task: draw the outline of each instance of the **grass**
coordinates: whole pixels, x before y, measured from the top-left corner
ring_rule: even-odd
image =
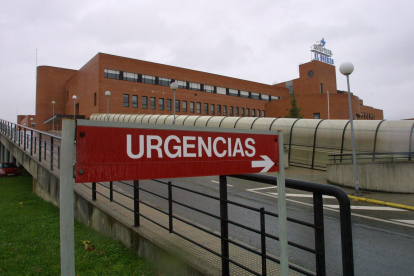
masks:
[[[0,275],[60,275],[60,246],[59,209],[52,204],[44,201],[32,192],[32,177],[10,177],[8,178],[0,178]],[[76,275],[82,276],[87,275],[160,275],[151,265],[118,242],[108,238],[75,220],[75,253]]]

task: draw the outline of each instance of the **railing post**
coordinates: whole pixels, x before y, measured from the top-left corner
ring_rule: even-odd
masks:
[[[96,190],[96,182],[92,182],[92,200],[95,201],[96,201],[96,193],[97,195]]]
[[[31,130],[30,146],[30,154],[32,157],[33,153],[33,130]]]
[[[44,144],[44,160],[46,160],[47,147],[47,143],[45,139]]]
[[[42,154],[41,145],[42,135],[43,134],[39,133],[39,162],[41,162],[41,158]]]
[[[134,180],[134,227],[139,227],[140,225],[140,220],[139,211],[140,213],[139,206],[139,180]]]
[[[60,155],[61,157],[60,152],[60,147],[59,146],[57,147],[58,153],[58,169],[60,169]]]
[[[322,194],[314,192],[313,195],[314,214],[315,236],[315,240],[316,262],[316,275],[321,276],[326,276],[325,257],[324,231],[324,228],[323,201]]]
[[[113,181],[110,181],[110,202],[113,202]]]
[[[230,276],[229,269],[229,253],[228,230],[228,213],[227,190],[227,179],[225,175],[219,176],[220,204],[220,211],[221,233],[221,248],[222,270],[222,276]]]
[[[53,171],[53,158],[54,144],[53,146],[54,142],[54,138],[52,137],[51,136],[50,152],[50,170]]]
[[[261,249],[262,267],[262,275],[267,275],[267,269],[266,260],[267,262],[266,255],[266,239],[265,232],[266,234],[265,225],[265,218],[264,207],[260,208],[260,220],[261,238]]]
[[[172,186],[170,180],[168,183],[168,198],[169,210],[168,208],[169,214],[169,233],[172,233],[173,231],[173,217],[172,194]]]
[[[343,272],[343,276],[354,276],[353,248],[352,235],[351,215],[349,198],[344,196],[343,200],[339,200],[340,210],[340,215],[341,237],[342,256]]]
[[[26,151],[26,128],[24,128],[24,151]]]

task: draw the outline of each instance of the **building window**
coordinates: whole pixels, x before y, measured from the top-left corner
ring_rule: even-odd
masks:
[[[147,98],[148,100],[147,96],[143,96],[142,99],[142,107],[143,109],[147,109],[147,103],[148,105]]]
[[[197,102],[197,113],[200,114],[201,114],[201,103],[199,102]]]
[[[241,116],[244,117],[244,107],[242,107],[241,110]]]
[[[167,99],[167,111],[171,111],[171,106],[172,100],[171,99]]]
[[[251,113],[252,111],[252,117],[255,117],[255,109],[252,109]]]
[[[262,117],[265,117],[265,110],[262,110]]]
[[[144,83],[151,84],[155,84],[155,77],[153,76],[146,75],[142,75],[142,82]]]
[[[230,106],[230,116],[233,116],[233,106]]]
[[[200,87],[201,88],[199,83],[195,83],[191,82],[189,84],[189,88],[192,90],[196,90],[200,91]]]
[[[180,81],[178,80],[176,81],[178,85],[178,88],[181,88],[186,89],[187,88],[187,84],[186,81]]]
[[[97,102],[97,94],[95,91],[94,96],[94,106],[96,106]]]
[[[208,103],[205,103],[204,106],[204,113],[208,115],[209,112],[208,107]]]
[[[261,99],[265,101],[269,101],[270,97],[270,96],[265,94],[261,94]]]
[[[212,104],[210,106],[211,115],[214,115],[215,113],[215,106],[216,105]]]
[[[134,108],[138,108],[138,96],[136,95],[132,95],[132,107]]]
[[[167,78],[159,78],[159,85],[164,86],[170,86],[171,82],[171,79]]]
[[[238,96],[238,90],[233,89],[229,89],[229,95],[234,96]]]
[[[320,83],[320,94],[323,94],[323,85],[324,84]]]
[[[223,105],[223,116],[227,116],[227,106],[225,105]]]
[[[273,100],[277,100],[280,98],[276,96],[270,96],[270,100],[273,101]]]
[[[240,97],[247,98],[249,97],[249,92],[245,91],[240,91]]]
[[[124,72],[123,75],[123,79],[129,81],[137,82],[138,80],[138,74],[126,72]]]
[[[226,95],[226,88],[221,87],[217,87],[217,94],[221,94]]]
[[[311,79],[314,75],[314,71],[312,70],[308,72],[309,79],[310,77]]]
[[[183,101],[182,104],[183,105],[182,108],[183,112],[187,112],[187,101]]]
[[[180,100],[175,100],[175,111],[178,112],[180,111]]]
[[[159,110],[164,110],[164,99],[163,98],[159,98]]]
[[[258,108],[256,115],[257,113],[257,117],[260,117],[260,110]]]
[[[250,117],[250,115],[249,108],[246,108],[246,117]]]
[[[156,110],[155,109],[156,98],[155,97],[151,97],[150,100],[150,107],[152,110]]]
[[[217,105],[217,115],[220,116],[221,116],[221,105]]]
[[[124,94],[123,97],[123,106],[125,107],[129,107],[129,94]]]
[[[190,113],[194,113],[194,102],[190,102]]]
[[[320,119],[320,113],[314,113],[313,116],[314,119]]]
[[[213,93],[214,91],[214,86],[208,85],[204,85],[204,91],[206,92]]]
[[[120,71],[112,70],[108,69],[104,69],[104,76],[105,78],[116,79],[120,79]]]
[[[33,128],[34,128],[36,124],[33,122],[31,124],[32,129]]]
[[[239,116],[239,107],[235,107],[235,116]]]
[[[254,93],[252,92],[251,94],[251,98],[254,99],[260,99],[260,97],[258,93]]]

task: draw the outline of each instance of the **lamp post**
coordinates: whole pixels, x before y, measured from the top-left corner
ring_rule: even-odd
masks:
[[[170,84],[170,88],[173,90],[174,94],[173,104],[174,116],[173,125],[175,125],[175,114],[176,106],[175,97],[175,93],[178,88],[178,85],[176,81]]]
[[[111,94],[111,92],[110,91],[106,91],[105,94],[107,98],[107,121],[109,121],[109,97]]]
[[[355,145],[354,131],[353,122],[353,115],[352,110],[351,97],[349,79],[349,75],[353,72],[354,68],[353,64],[350,62],[344,62],[340,65],[339,70],[341,74],[345,75],[347,79],[348,95],[349,108],[350,116],[351,130],[352,150],[353,166],[354,174],[355,194],[356,196],[360,196],[359,190],[359,186],[358,175],[356,158]]]
[[[53,131],[55,130],[54,123],[54,107],[56,102],[54,101],[52,101],[53,111],[52,123],[52,127]]]
[[[75,104],[77,97],[75,94],[72,98],[74,102],[74,118],[75,120],[76,110],[76,104]]]

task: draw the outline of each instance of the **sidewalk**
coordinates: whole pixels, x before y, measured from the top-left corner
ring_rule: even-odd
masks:
[[[364,201],[369,202],[375,204],[384,205],[397,208],[401,208],[414,211],[414,194],[393,193],[376,191],[372,191],[360,190],[361,197],[354,196],[355,190],[349,187],[339,186],[342,189],[348,194],[351,200],[360,201]],[[290,166],[285,172],[286,178],[288,178],[312,182],[324,184],[334,185],[327,182],[326,171],[312,170],[304,168]],[[414,179],[413,184],[414,186]]]

